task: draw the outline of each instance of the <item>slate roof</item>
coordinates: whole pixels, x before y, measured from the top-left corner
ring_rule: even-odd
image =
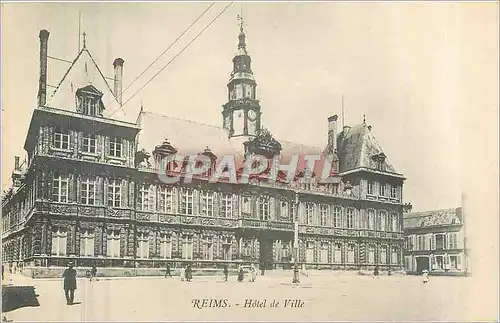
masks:
[[[337,153],[340,163],[340,172],[344,172],[358,168],[363,167],[371,169],[377,169],[377,164],[372,157],[373,156],[384,152],[375,138],[371,129],[371,127],[363,124],[351,127],[345,134],[343,130],[338,137],[338,144]],[[386,157],[384,162],[385,172],[397,173],[392,165]]]
[[[99,91],[103,93],[102,99],[105,109],[103,112],[103,117],[117,119],[115,120],[130,122],[122,110],[110,86],[92,56],[87,47],[83,47],[52,93],[48,92],[47,102],[47,106],[63,110],[76,112],[76,101],[75,96],[77,90],[86,86],[92,85]]]
[[[237,168],[240,167],[244,158],[244,143],[250,137],[237,137],[229,138],[228,133],[224,128],[195,122],[188,120],[171,117],[146,111],[143,111],[139,114],[137,122],[141,129],[137,138],[137,150],[144,150],[151,155],[156,146],[159,145],[166,139],[177,149],[178,153],[184,155],[201,153],[207,147],[217,156],[228,154],[234,155]],[[303,157],[305,155],[322,155],[322,149],[318,147],[299,144],[288,141],[284,141],[276,138],[280,143],[282,147],[281,156],[281,164],[288,164],[293,155],[299,155],[299,159],[297,172],[305,169],[306,161]],[[320,170],[324,160],[325,156],[322,156],[321,163],[316,163],[316,167],[315,171],[317,176],[321,175]]]
[[[462,220],[461,212],[459,212],[460,208],[452,208],[448,209],[445,209],[429,211],[417,212],[409,213],[404,216],[404,228],[408,229],[425,227],[442,226],[456,224],[460,224]]]

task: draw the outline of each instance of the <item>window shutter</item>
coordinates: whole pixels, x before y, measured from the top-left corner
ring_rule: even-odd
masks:
[[[45,198],[49,199],[51,200],[52,198],[54,177],[55,176],[54,171],[51,170],[47,172],[46,179],[46,183],[47,183],[46,187]]]
[[[98,156],[102,158],[102,154],[103,150],[102,148],[103,142],[103,136],[99,135],[96,135],[96,152],[98,155]]]
[[[435,250],[436,248],[436,236],[433,234],[431,234],[431,250]]]
[[[96,195],[95,199],[96,201],[96,205],[106,205],[106,195],[104,195],[104,184],[103,177],[98,176],[97,175],[95,179],[96,191]]]
[[[68,197],[67,201],[69,202],[73,202],[76,197],[75,190],[74,175],[70,173],[67,175],[68,181]]]
[[[193,189],[193,215],[197,215],[199,214],[200,196],[199,191],[195,189]]]
[[[179,191],[178,187],[172,187],[172,203],[173,201],[172,213],[176,214],[179,213],[179,208],[180,210],[179,203]]]
[[[462,269],[461,266],[461,260],[462,256],[461,255],[457,255],[456,258],[456,260],[457,268],[461,270]]]
[[[128,140],[122,138],[122,148],[121,157],[127,158],[126,159],[126,164],[128,164]]]
[[[109,136],[105,136],[104,139],[104,145],[105,157],[109,156],[110,154],[110,138]]]
[[[127,191],[128,186],[128,182],[126,179],[122,179],[121,182],[120,189],[121,207],[125,207],[129,205],[128,200],[129,202],[128,195],[128,189]]]
[[[418,250],[417,239],[416,235],[412,235],[412,246],[411,250]]]
[[[233,212],[232,217],[234,218],[238,218],[240,213],[239,213],[238,196],[235,194],[233,194],[232,199],[233,208]]]

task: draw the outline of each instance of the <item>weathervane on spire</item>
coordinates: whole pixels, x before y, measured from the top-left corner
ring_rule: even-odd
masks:
[[[241,14],[237,15],[237,19],[240,23],[240,31],[243,32],[244,25],[243,12],[243,8],[242,3],[240,9],[240,13]]]

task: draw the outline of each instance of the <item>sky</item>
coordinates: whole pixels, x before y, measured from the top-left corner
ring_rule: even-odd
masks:
[[[258,85],[257,89],[263,112],[262,124],[277,138],[322,147],[327,143],[327,118],[334,114],[342,115],[341,102],[344,95],[344,119],[346,125],[362,124],[363,114],[396,171],[405,174],[404,201],[412,203],[414,211],[455,207],[461,204],[462,187],[467,186],[463,175],[469,165],[464,165],[470,146],[470,131],[478,130],[468,113],[483,111],[483,127],[492,119],[484,118],[485,112],[496,113],[498,82],[498,5],[494,3],[420,3],[256,3],[234,4],[223,14],[182,54],[145,88],[124,106],[124,112],[134,120],[142,103],[145,110],[213,125],[222,126],[221,109],[227,98],[227,86],[238,39],[239,28],[236,16],[243,9],[248,50],[252,58],[252,68]],[[124,59],[124,86],[128,84],[148,66],[210,3],[2,3],[2,188],[9,184],[15,155],[24,155],[23,146],[32,112],[36,105],[39,71],[39,29],[50,31],[48,55],[72,61],[78,52],[79,40],[78,27],[79,11],[82,17],[81,31],[86,33],[87,47],[106,76],[113,77],[113,61],[117,56]],[[228,4],[217,2],[199,22],[123,95],[125,101],[176,54]],[[48,84],[56,85],[69,65],[63,62],[49,60]]]

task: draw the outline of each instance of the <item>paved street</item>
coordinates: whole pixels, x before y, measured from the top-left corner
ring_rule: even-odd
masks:
[[[222,282],[220,277],[195,277],[192,282],[180,282],[178,278],[168,279],[153,277],[109,279],[102,278],[98,281],[79,280],[75,298],[76,305],[66,306],[61,280],[26,280],[23,285],[34,284],[40,306],[20,308],[4,314],[7,320],[20,321],[138,321],[223,320],[227,321],[242,320],[248,321],[257,320],[303,321],[320,320],[371,320],[396,321],[419,320],[427,321],[440,320],[464,320],[464,306],[460,304],[466,301],[467,288],[470,284],[470,278],[445,277],[432,277],[430,284],[423,284],[420,277],[408,276],[382,276],[377,279],[367,276],[347,276],[316,274],[309,277],[301,276],[301,286],[292,286],[290,282],[291,278],[281,275],[259,276],[255,283],[246,282],[240,283],[236,282],[236,277],[230,277],[230,282]],[[197,298],[227,299],[228,307],[222,309],[217,307],[198,309],[193,307],[192,300]],[[244,308],[246,299],[259,300],[266,300],[266,308]],[[290,302],[284,307],[285,299],[297,299],[303,301],[303,307],[289,308]],[[270,307],[274,299],[280,303],[277,308]]]

